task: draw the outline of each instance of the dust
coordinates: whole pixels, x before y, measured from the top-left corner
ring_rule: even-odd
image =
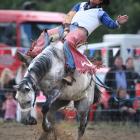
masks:
[[[75,140],[77,136],[77,129],[78,127],[77,122],[73,121],[64,121],[57,123],[55,131],[51,132],[51,133],[49,136],[48,134],[43,132],[41,125],[41,121],[39,121],[37,125],[33,126],[26,126],[16,122],[0,122],[0,140],[55,140],[57,136],[57,140]],[[93,123],[93,122],[88,124],[84,137],[83,136],[82,140],[127,140],[138,140],[140,139],[140,135],[139,131],[140,127],[135,124],[127,122],[126,124],[122,123],[103,122]]]

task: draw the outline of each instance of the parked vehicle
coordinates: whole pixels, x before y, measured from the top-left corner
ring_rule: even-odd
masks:
[[[65,14],[61,13],[53,12],[46,12],[32,11],[12,10],[0,10],[0,73],[6,66],[14,71],[16,71],[19,66],[20,66],[21,62],[17,59],[15,55],[17,50],[19,49],[23,52],[26,52],[29,48],[31,45],[31,40],[33,40],[37,39],[43,29],[50,29],[55,27],[61,24],[63,21]]]

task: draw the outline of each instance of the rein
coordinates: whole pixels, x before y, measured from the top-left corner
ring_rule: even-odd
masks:
[[[102,82],[98,77],[99,76],[95,75],[95,78],[100,82],[98,83],[93,79],[96,84],[97,85],[104,88],[110,90],[110,91],[114,90],[110,87],[109,87]],[[99,85],[99,83],[100,83],[100,84]]]

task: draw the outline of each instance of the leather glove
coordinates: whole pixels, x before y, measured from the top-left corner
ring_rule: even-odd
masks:
[[[69,32],[71,30],[69,28],[70,24],[66,23],[64,25],[64,30],[63,37],[64,39]]]

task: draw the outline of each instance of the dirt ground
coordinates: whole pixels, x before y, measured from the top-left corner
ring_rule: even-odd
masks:
[[[101,123],[89,123],[85,134],[83,138],[83,140],[139,140],[140,138],[140,134],[139,132],[140,126],[137,126],[131,123],[121,124],[123,123],[99,122]],[[0,140],[48,140],[46,137],[47,133],[43,133],[41,126],[41,122],[40,122],[35,126],[26,126],[16,122],[0,122]],[[56,131],[58,138],[57,140],[75,140],[77,132],[77,123],[72,121],[62,121],[61,123],[57,124],[56,128],[58,129]],[[55,138],[53,138],[50,136],[49,140],[53,140]]]

